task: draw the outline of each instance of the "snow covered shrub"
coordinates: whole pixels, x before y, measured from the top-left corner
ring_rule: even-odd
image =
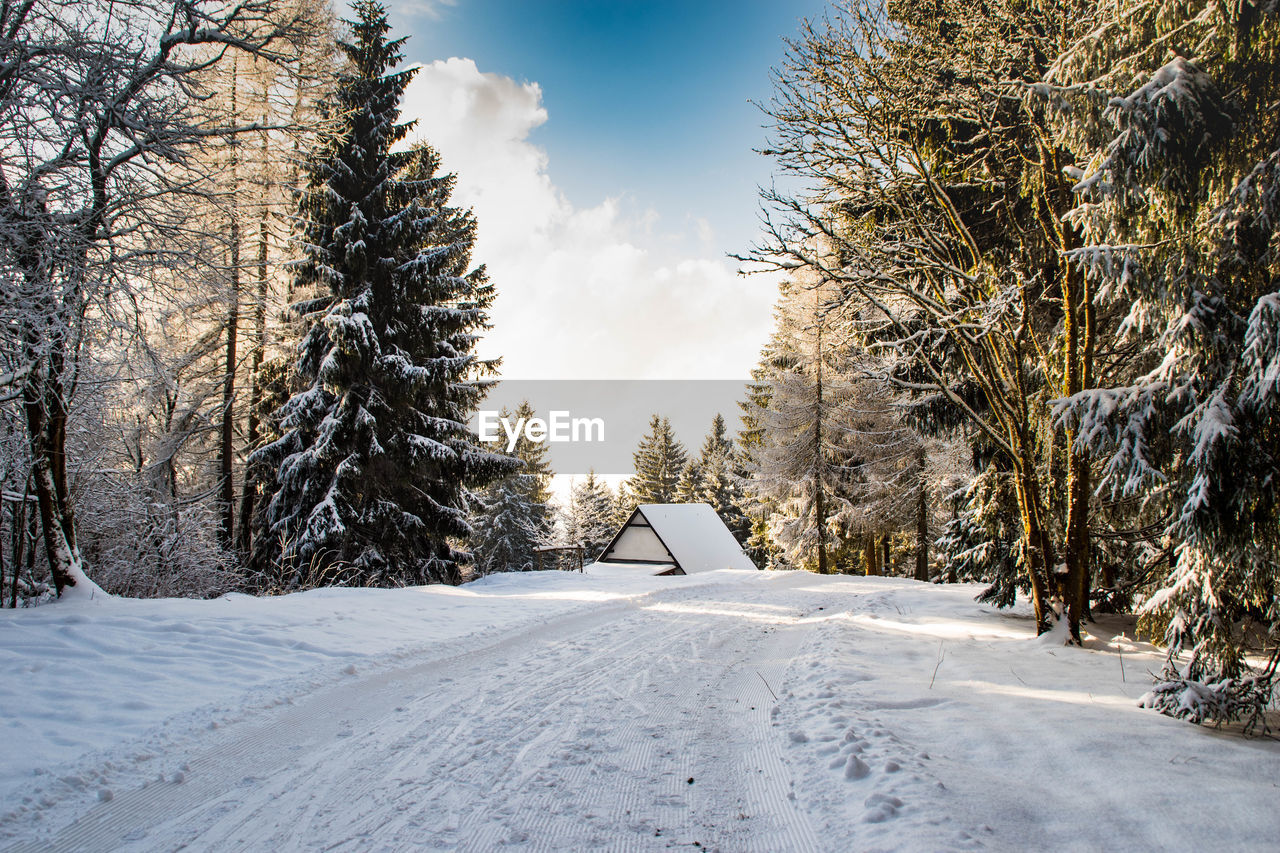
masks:
[[[195,499],[187,501],[170,499],[141,484],[132,472],[96,472],[77,481],[77,515],[80,551],[96,582],[108,593],[135,598],[177,597],[212,598],[239,587],[241,578],[233,558],[217,541],[217,512],[211,501]]]
[[[1213,723],[1219,727],[1223,722],[1243,720],[1245,734],[1269,732],[1264,713],[1274,700],[1277,655],[1273,655],[1269,665],[1260,673],[1251,677],[1201,680],[1189,677],[1186,671],[1169,664],[1152,689],[1139,699],[1140,707],[1155,709],[1167,715],[1197,724]]]

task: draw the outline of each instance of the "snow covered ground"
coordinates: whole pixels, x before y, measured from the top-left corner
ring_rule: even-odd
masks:
[[[551,573],[496,577],[461,588],[319,591],[265,600],[234,596],[209,602],[96,600],[0,614],[0,848],[65,850],[318,850],[664,849],[763,850],[1273,849],[1279,830],[1280,743],[1196,728],[1135,707],[1160,659],[1152,649],[1100,629],[1083,650],[1037,641],[1026,613],[1004,613],[973,603],[974,586],[938,587],[900,580],[726,571],[688,577]]]

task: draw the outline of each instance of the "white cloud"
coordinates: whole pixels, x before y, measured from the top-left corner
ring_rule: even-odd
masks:
[[[415,17],[435,21],[441,19],[445,7],[455,7],[458,0],[398,0],[395,11],[409,17]]]
[[[503,376],[514,378],[741,378],[748,374],[771,327],[775,284],[761,276],[742,279],[727,258],[678,256],[672,251],[644,246],[657,218],[651,210],[634,219],[624,216],[617,199],[605,199],[591,208],[572,205],[549,179],[547,153],[527,140],[531,131],[548,120],[539,85],[479,71],[472,60],[454,58],[420,67],[404,98],[403,117],[418,120],[413,136],[427,140],[440,152],[445,168],[458,174],[455,202],[475,209],[480,231],[475,260],[487,264],[499,294],[491,315],[494,327],[484,344],[485,354],[504,356]],[[695,214],[691,220],[703,245],[710,241],[711,225]]]
[[[692,217],[694,226],[699,240],[704,243],[710,243],[714,237],[714,231],[710,222],[705,217]]]

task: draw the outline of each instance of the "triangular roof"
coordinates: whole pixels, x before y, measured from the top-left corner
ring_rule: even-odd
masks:
[[[596,562],[603,563],[647,564],[671,573],[689,574],[726,568],[756,569],[712,506],[704,503],[681,504],[645,504],[637,507],[603,551]]]

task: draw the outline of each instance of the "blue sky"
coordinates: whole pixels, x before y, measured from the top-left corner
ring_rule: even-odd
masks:
[[[773,164],[752,150],[766,143],[765,116],[752,102],[771,97],[770,70],[784,58],[783,38],[796,34],[801,17],[823,14],[824,2],[631,2],[472,0],[390,0],[394,35],[408,35],[406,61],[424,66],[405,98],[404,117],[419,120],[418,134],[440,150],[446,167],[459,173],[458,200],[474,208],[481,226],[477,258],[489,264],[499,292],[489,353],[505,358],[504,375],[514,378],[593,378],[746,377],[768,335],[777,282],[740,278],[726,253],[746,251],[758,232],[757,185],[769,182]],[[663,329],[658,340],[640,327]]]
[[[767,100],[772,90],[768,72],[783,58],[783,37],[795,34],[800,17],[820,15],[827,4],[815,0],[710,2],[637,2],[633,0],[457,0],[456,5],[393,4],[398,32],[411,34],[405,53],[410,61],[428,62],[453,56],[473,58],[480,70],[540,84],[550,120],[529,137],[549,153],[549,176],[576,204],[589,204],[603,196],[623,196],[660,212],[669,230],[682,226],[686,213],[709,219],[724,250],[741,250],[754,236],[757,219],[756,185],[768,181],[771,164],[751,150],[764,144],[763,114],[748,101]],[[426,8],[430,14],[404,14]]]

